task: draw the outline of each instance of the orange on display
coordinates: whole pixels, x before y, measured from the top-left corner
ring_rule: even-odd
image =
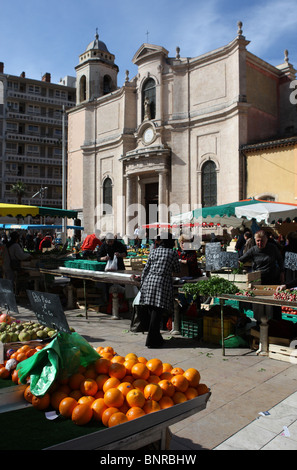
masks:
[[[115,377],[110,377],[109,379],[104,382],[103,386],[103,390],[104,394],[109,388],[115,388],[120,384],[120,380]]]
[[[202,395],[209,392],[209,389],[206,384],[201,384],[203,383],[199,384],[196,388],[198,392],[198,395]]]
[[[141,390],[143,392],[146,385],[148,385],[148,382],[146,380],[142,379],[137,379],[135,380],[134,380],[132,384],[134,389],[135,388]]]
[[[82,425],[86,424],[91,420],[93,416],[93,412],[92,408],[88,404],[82,403],[78,403],[74,408],[72,412],[71,418],[74,423],[78,425]]]
[[[183,374],[187,379],[191,387],[197,387],[200,381],[200,374],[197,369],[193,368],[188,368]]]
[[[160,380],[158,384],[159,386],[162,390],[164,396],[167,396],[172,397],[175,392],[175,387],[171,381],[169,380]]]
[[[113,413],[110,417],[108,421],[108,427],[112,427],[126,422],[128,421],[128,419],[125,413],[118,411],[120,412]]]
[[[94,366],[95,369],[98,374],[108,374],[109,367],[111,363],[112,362],[108,359],[101,357],[95,361]]]
[[[98,390],[98,386],[97,382],[94,379],[88,378],[81,382],[80,386],[80,390],[83,395],[95,395]]]
[[[108,408],[106,404],[105,403],[103,398],[99,398],[95,400],[94,401],[91,405],[91,407],[93,411],[93,418],[97,421],[101,421],[103,412]]]
[[[73,410],[74,410],[78,403],[74,398],[70,397],[66,397],[60,401],[59,408],[59,412],[63,417],[67,418],[71,418]]]
[[[131,407],[136,406],[142,408],[145,403],[146,400],[144,394],[141,390],[137,389],[132,389],[132,390],[128,392],[126,396],[126,400],[129,406]]]
[[[161,360],[156,358],[155,358],[148,360],[146,364],[147,368],[149,369],[151,374],[155,375],[160,376],[163,371],[163,364]]]
[[[174,405],[174,403],[171,397],[168,396],[164,396],[159,400],[158,404],[159,403],[161,409],[165,409],[170,407]]]
[[[142,363],[136,363],[132,366],[131,371],[131,375],[136,379],[142,379],[147,380],[150,375],[150,371],[146,365]]]
[[[143,408],[143,409],[145,412],[145,414],[147,414],[158,411],[161,409],[159,402],[158,402],[154,400],[147,400],[144,405]]]
[[[129,408],[127,412],[126,411],[126,415],[129,421],[130,421],[137,418],[145,415],[145,411],[140,407],[135,406],[130,408]]]
[[[102,424],[107,427],[108,426],[108,422],[112,414],[119,412],[119,409],[115,407],[108,407],[107,409],[103,411],[102,416]]]
[[[31,404],[32,402],[33,407],[38,409],[39,410],[44,410],[50,407],[50,395],[49,393],[45,393],[45,394],[41,396],[37,396],[33,395]]]
[[[157,401],[160,400],[163,394],[161,387],[160,388],[159,384],[152,383],[147,385],[146,386],[143,393],[146,400],[153,400]]]
[[[108,373],[110,377],[115,377],[119,379],[120,381],[126,374],[126,368],[124,364],[122,363],[114,362],[116,363],[111,363],[109,367]]]
[[[189,382],[188,381],[184,375],[178,374],[177,374],[172,377],[171,382],[175,387],[177,391],[184,392],[186,391],[189,386]]]
[[[122,406],[125,398],[122,392],[117,388],[109,388],[104,394],[104,401],[107,406],[112,407],[116,407],[118,408]]]

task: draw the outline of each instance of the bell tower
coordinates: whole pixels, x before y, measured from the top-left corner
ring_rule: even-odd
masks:
[[[96,30],[95,39],[89,43],[85,51],[79,57],[79,64],[75,67],[77,80],[76,95],[76,105],[95,99],[111,92],[117,89],[117,83],[118,67],[114,62],[115,56],[109,52],[104,42],[100,41],[99,38],[98,30]]]

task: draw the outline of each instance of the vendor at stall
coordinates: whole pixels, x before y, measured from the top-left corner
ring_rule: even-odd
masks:
[[[179,236],[179,246],[177,251],[179,259],[180,264],[186,266],[188,273],[188,277],[194,277],[194,278],[202,276],[202,272],[198,265],[197,255],[196,250],[190,248],[191,240],[184,235]]]
[[[248,261],[252,261],[253,271],[261,271],[261,284],[268,285],[284,284],[284,264],[282,255],[278,247],[272,243],[268,243],[268,238],[264,230],[260,230],[254,235],[256,245],[251,248],[239,258],[239,263],[244,263]]]
[[[97,247],[97,246],[101,247],[102,243],[102,242],[99,238],[100,231],[96,231],[95,233],[87,235],[87,236],[84,241],[81,248],[82,256],[84,258],[88,258],[88,257],[93,255],[93,253]]]
[[[125,244],[118,240],[110,237],[106,237],[106,240],[102,244],[98,252],[97,257],[98,261],[105,261],[112,260],[116,255],[117,261],[117,270],[125,270],[125,267],[123,259],[127,257],[127,248]]]
[[[3,253],[3,270],[4,278],[14,281],[16,276],[15,273],[20,269],[21,265],[21,261],[29,260],[33,258],[30,253],[25,253],[20,245],[20,236],[18,232],[14,231],[10,233],[10,238],[6,244],[6,248]]]
[[[273,243],[268,243],[268,237],[264,230],[260,230],[254,236],[256,245],[251,248],[239,258],[239,263],[244,263],[248,261],[252,261],[252,267],[253,271],[261,271],[261,284],[266,285],[275,285],[284,284],[284,264],[282,255],[278,247]],[[281,319],[281,309],[278,307],[273,307],[272,309],[268,306],[254,306],[254,317],[259,321],[263,315],[277,319]]]

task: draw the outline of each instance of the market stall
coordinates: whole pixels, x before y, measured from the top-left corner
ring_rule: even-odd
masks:
[[[216,296],[220,299],[221,311],[221,332],[222,352],[225,356],[224,336],[224,313],[223,309],[225,300],[230,300],[258,305],[264,305],[284,307],[288,307],[291,309],[297,309],[297,299],[294,294],[294,300],[289,300],[289,295],[287,298],[281,295],[276,295],[276,286],[265,286],[261,285],[261,286],[252,287],[247,295],[241,294],[237,295],[231,294],[219,294]],[[268,318],[264,315],[261,319],[259,339],[259,348],[257,354],[269,356],[268,322]],[[295,323],[297,319],[297,315],[296,314],[283,316],[286,319]],[[294,348],[288,349],[286,351],[286,356],[290,356],[295,350],[295,345]],[[293,337],[291,338],[290,343],[295,339],[294,333],[292,333]],[[272,354],[270,357],[274,357]]]
[[[77,211],[71,210],[66,210],[57,208],[53,208],[40,206],[29,205],[13,204],[0,203],[0,217],[7,217],[24,218],[28,216],[36,217],[37,216],[43,216],[62,217],[60,218],[66,217],[70,219],[77,219]]]
[[[160,449],[168,449],[170,435],[168,429],[171,425],[205,409],[211,393],[207,385],[202,383],[199,371],[193,368],[175,368],[157,358],[147,360],[131,352],[124,356],[119,356],[111,346],[95,348],[76,332],[70,331],[59,304],[58,298],[44,293],[33,292],[31,297],[32,307],[41,324],[56,327],[56,334],[48,341],[31,341],[0,344],[2,354],[0,368],[0,423],[5,432],[1,440],[0,449],[4,450],[122,450],[139,449],[146,445],[158,442]],[[170,381],[160,376],[166,371],[172,370]],[[128,374],[133,381],[127,381]],[[5,388],[5,380],[9,384]],[[15,323],[11,317],[11,324]]]

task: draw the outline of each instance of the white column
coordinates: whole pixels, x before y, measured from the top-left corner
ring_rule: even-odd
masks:
[[[127,215],[129,214],[128,211],[129,206],[131,205],[133,201],[132,182],[132,177],[128,175],[126,177],[126,228],[125,233],[130,236],[132,234],[128,234],[127,231],[128,225],[131,215]]]
[[[159,203],[159,218],[160,222],[167,221],[168,215],[168,200],[167,179],[167,175],[168,171],[164,169],[164,170],[159,171],[159,197],[158,195]]]

